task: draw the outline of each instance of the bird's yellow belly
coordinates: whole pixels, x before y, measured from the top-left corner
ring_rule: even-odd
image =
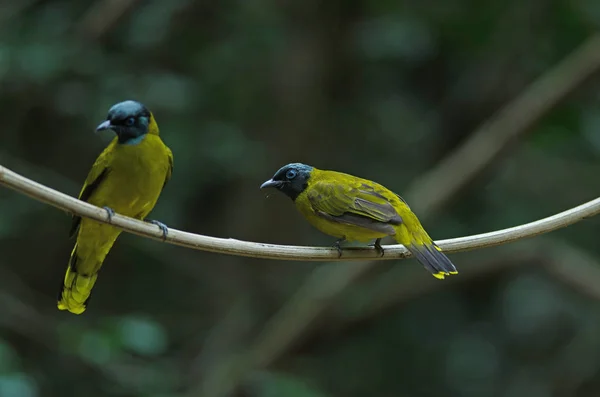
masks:
[[[164,152],[154,153],[148,153],[148,145],[143,142],[135,146],[120,146],[115,149],[129,153],[119,153],[111,167],[110,173],[107,177],[107,183],[101,183],[94,195],[90,198],[89,202],[100,207],[108,206],[118,213],[123,215],[142,219],[151,211],[157,201],[163,186],[168,168],[168,158]]]
[[[110,175],[112,183],[99,186],[98,190],[93,198],[89,199],[90,203],[102,207],[107,206],[113,209],[117,213],[127,216],[141,218],[145,217],[153,207],[158,199],[164,180],[164,174],[159,183],[159,175],[151,170],[138,169],[137,172],[115,172]]]
[[[365,228],[353,225],[345,224],[328,220],[318,215],[311,209],[304,209],[299,206],[297,207],[311,225],[312,225],[320,231],[331,236],[349,241],[368,242],[374,239],[386,237],[388,234],[375,231]]]
[[[157,201],[163,187],[169,167],[169,159],[161,143],[147,139],[136,146],[119,145],[114,148],[124,153],[116,153],[105,180],[102,181],[89,200],[91,204],[101,207],[108,207],[119,214],[143,220],[153,208]],[[83,258],[95,258],[92,262],[84,264],[95,271],[100,264],[121,232],[121,230],[110,225],[97,222],[84,217],[81,222],[78,239],[78,253]]]

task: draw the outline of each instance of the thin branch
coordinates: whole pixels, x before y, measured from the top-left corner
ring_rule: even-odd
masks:
[[[233,239],[226,239],[195,234],[170,228],[165,242],[193,249],[231,255],[267,259],[306,261],[342,261],[370,259],[375,260],[405,259],[411,255],[402,245],[393,245],[385,246],[385,256],[381,258],[373,248],[345,248],[342,258],[338,258],[338,251],[331,247],[311,247],[280,245],[251,242]],[[162,233],[157,226],[128,217],[116,214],[109,220],[105,210],[62,193],[24,177],[0,165],[0,184],[60,209],[104,223],[108,223],[125,231],[162,242]],[[456,252],[500,245],[550,232],[570,225],[600,213],[600,197],[579,206],[537,221],[505,229],[477,235],[438,241],[438,245],[447,252]]]

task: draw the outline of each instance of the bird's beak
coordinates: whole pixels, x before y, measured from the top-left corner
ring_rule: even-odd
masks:
[[[97,132],[105,130],[113,128],[112,127],[110,120],[105,120],[105,121],[98,125],[96,129],[96,133]]]
[[[281,181],[276,181],[272,179],[270,179],[266,181],[260,186],[260,189],[273,187],[278,188],[283,185],[283,182]]]

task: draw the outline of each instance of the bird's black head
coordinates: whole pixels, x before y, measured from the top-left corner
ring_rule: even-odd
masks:
[[[271,187],[276,188],[285,194],[293,200],[297,198],[299,194],[305,190],[309,179],[313,170],[313,167],[300,163],[291,163],[279,169],[271,179],[263,183],[260,188],[262,189]]]
[[[130,100],[118,103],[112,106],[109,111],[106,120],[97,127],[96,131],[100,131],[108,129],[112,130],[117,134],[119,143],[124,144],[135,144],[140,142],[144,135],[148,133],[150,124],[155,125],[150,112],[144,105],[136,101]]]

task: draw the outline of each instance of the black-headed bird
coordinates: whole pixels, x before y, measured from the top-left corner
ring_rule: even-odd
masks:
[[[262,184],[261,188],[275,188],[291,198],[302,215],[315,227],[322,232],[340,239],[334,243],[341,257],[340,242],[347,241],[367,242],[375,239],[374,246],[383,257],[384,251],[380,244],[382,238],[391,236],[400,244],[404,245],[419,262],[438,279],[443,279],[445,275],[458,274],[455,266],[429,236],[416,216],[401,197],[378,183],[343,173],[318,169],[302,163],[291,163],[279,169],[272,178]]]
[[[115,132],[116,136],[95,161],[79,195],[79,199],[103,208],[107,211],[109,219],[116,213],[153,223],[160,227],[166,239],[168,229],[163,223],[145,219],[155,205],[163,188],[171,176],[173,168],[173,156],[171,151],[163,142],[159,136],[159,129],[152,113],[141,103],[129,100],[116,104],[110,108],[107,118],[97,127],[95,131],[110,130]],[[103,261],[121,232],[118,228],[89,219],[73,216],[70,236],[77,236],[58,298],[58,308],[77,314],[84,312]]]

